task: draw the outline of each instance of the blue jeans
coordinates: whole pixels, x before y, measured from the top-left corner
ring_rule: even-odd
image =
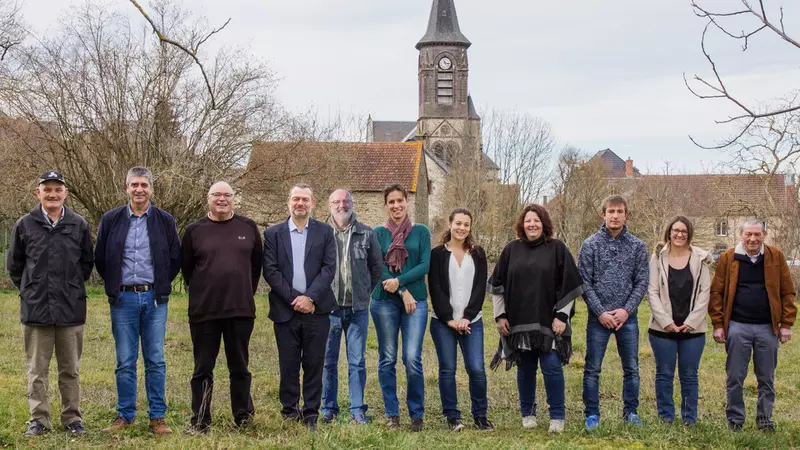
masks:
[[[372,300],[371,313],[377,334],[379,355],[378,368],[378,376],[383,398],[385,413],[389,418],[399,416],[399,405],[397,395],[396,369],[398,348],[398,334],[402,334],[402,360],[406,369],[407,387],[407,405],[411,419],[423,418],[424,414],[424,377],[422,365],[422,345],[428,317],[428,306],[426,302],[418,302],[414,314],[407,314],[402,301],[393,299]]]
[[[587,319],[586,344],[586,355],[584,367],[583,388],[583,400],[585,408],[584,412],[587,417],[591,415],[600,415],[599,394],[599,378],[604,357],[610,337],[614,333],[623,371],[623,417],[627,417],[628,414],[637,413],[639,402],[639,390],[640,380],[639,376],[638,355],[639,327],[636,314],[632,314],[619,330],[605,328],[599,321],[598,317],[590,312]]]
[[[136,411],[137,389],[137,365],[140,338],[145,368],[145,382],[149,408],[148,413],[150,419],[165,418],[167,407],[165,401],[166,367],[164,356],[164,347],[167,313],[167,304],[156,304],[152,290],[145,292],[122,292],[117,302],[109,307],[116,350],[116,382],[118,401],[117,409],[120,416],[128,422],[133,422]]]
[[[457,350],[460,345],[469,381],[469,388],[471,400],[471,411],[473,418],[480,417],[486,417],[488,408],[487,393],[487,384],[484,360],[484,335],[482,319],[470,324],[471,333],[460,335],[445,323],[433,317],[430,324],[430,333],[436,349],[439,365],[439,388],[442,405],[443,414],[448,420],[461,419],[461,414],[457,405],[456,366],[457,368]]]
[[[348,366],[348,388],[351,415],[366,412],[368,407],[364,402],[364,390],[366,383],[365,351],[369,322],[369,312],[365,310],[357,311],[348,308],[334,311],[330,315],[330,328],[326,350],[323,374],[322,415],[339,415],[339,407],[337,399],[338,393],[338,366],[341,338],[344,331]]]
[[[556,420],[565,420],[565,381],[561,361],[555,351],[545,352],[535,351],[520,351],[519,359],[517,365],[517,380],[521,413],[522,417],[531,416],[536,416],[536,388],[537,366],[541,364],[549,410],[550,418]]]
[[[665,338],[649,334],[650,343],[654,354],[656,365],[655,388],[658,416],[669,423],[675,419],[675,412],[673,396],[674,384],[674,377],[677,357],[681,390],[681,416],[684,424],[694,424],[697,420],[698,388],[698,370],[705,344],[705,333],[689,339],[678,340]]]

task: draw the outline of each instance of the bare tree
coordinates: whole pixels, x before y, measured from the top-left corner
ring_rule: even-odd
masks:
[[[123,14],[88,4],[67,18],[65,25],[54,34],[40,39],[36,46],[20,46],[0,75],[0,109],[33,125],[37,139],[18,134],[24,145],[19,150],[38,166],[61,169],[67,176],[72,197],[91,222],[96,223],[102,214],[124,201],[123,186],[126,169],[134,165],[146,165],[154,171],[155,202],[176,216],[180,229],[203,214],[206,190],[214,180],[225,179],[236,182],[241,176],[253,141],[271,139],[285,131],[285,117],[273,98],[275,79],[268,67],[242,50],[221,50],[207,57],[205,73],[213,88],[213,95],[194,69],[195,59],[182,50],[148,38],[148,30],[132,25]],[[191,42],[194,36],[209,36],[197,31],[198,23],[190,14],[166,1],[156,3],[150,20],[164,33],[179,41]]]
[[[750,40],[760,35],[769,34],[779,38],[784,44],[795,50],[800,50],[800,40],[789,33],[785,26],[783,6],[770,8],[766,0],[739,0],[740,6],[730,10],[712,9],[701,5],[702,1],[692,0],[691,4],[695,15],[707,21],[701,40],[701,49],[713,72],[713,78],[707,78],[694,74],[691,84],[684,73],[684,78],[687,88],[697,97],[703,99],[720,99],[731,103],[739,112],[724,119],[716,120],[720,124],[738,124],[738,130],[729,138],[716,145],[710,146],[701,145],[694,139],[690,137],[695,144],[703,148],[723,149],[746,137],[750,130],[765,119],[777,118],[800,110],[800,106],[797,102],[798,91],[795,90],[784,97],[789,100],[782,104],[772,105],[750,105],[736,93],[731,91],[713,58],[707,50],[706,43],[709,30],[715,30],[727,37],[741,43],[742,51],[747,51]],[[735,28],[741,25],[744,20],[746,28]]]
[[[611,191],[604,167],[599,160],[590,160],[586,153],[574,147],[568,146],[560,151],[554,173],[552,190],[554,197],[548,204],[549,211],[553,217],[555,227],[556,237],[563,241],[576,256],[581,244],[586,238],[597,230],[602,221],[600,214],[602,201]]]
[[[21,3],[15,0],[0,0],[0,61],[3,61],[8,53],[13,47],[21,45],[24,39],[26,33],[22,22],[21,9]]]
[[[521,203],[529,203],[539,200],[547,185],[550,172],[550,162],[555,144],[555,139],[550,126],[546,121],[525,113],[493,111],[484,116],[481,132],[484,152],[500,167],[499,180],[502,184],[516,184]]]

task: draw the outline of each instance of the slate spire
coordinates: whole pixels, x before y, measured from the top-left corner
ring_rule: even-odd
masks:
[[[461,33],[454,3],[454,0],[433,0],[427,31],[420,41],[416,44],[416,48],[420,49],[425,46],[438,45],[456,45],[468,48],[472,43]]]

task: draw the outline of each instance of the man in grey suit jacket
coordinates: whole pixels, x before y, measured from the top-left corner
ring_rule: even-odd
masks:
[[[335,309],[335,298],[331,287],[336,267],[336,251],[333,229],[328,225],[310,218],[315,201],[311,187],[302,183],[292,187],[287,201],[290,213],[290,218],[267,229],[264,233],[263,274],[270,287],[269,300],[270,307],[269,318],[273,321],[279,356],[281,413],[285,420],[303,421],[312,432],[316,430],[322,392],[322,378],[326,346],[330,323],[328,314]],[[299,407],[300,392],[299,378],[301,366],[303,370],[303,409]]]

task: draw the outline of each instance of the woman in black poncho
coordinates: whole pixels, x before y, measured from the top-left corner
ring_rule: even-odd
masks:
[[[564,428],[565,410],[565,385],[562,364],[566,364],[572,353],[570,319],[574,312],[574,300],[583,293],[583,286],[572,255],[562,242],[553,238],[553,227],[548,213],[543,206],[532,204],[525,207],[517,219],[514,230],[519,238],[506,245],[488,283],[493,296],[494,315],[501,340],[498,350],[490,365],[494,370],[504,359],[507,370],[517,364],[517,379],[523,428],[536,428],[536,367],[541,363],[550,415],[550,432],[562,432]]]

